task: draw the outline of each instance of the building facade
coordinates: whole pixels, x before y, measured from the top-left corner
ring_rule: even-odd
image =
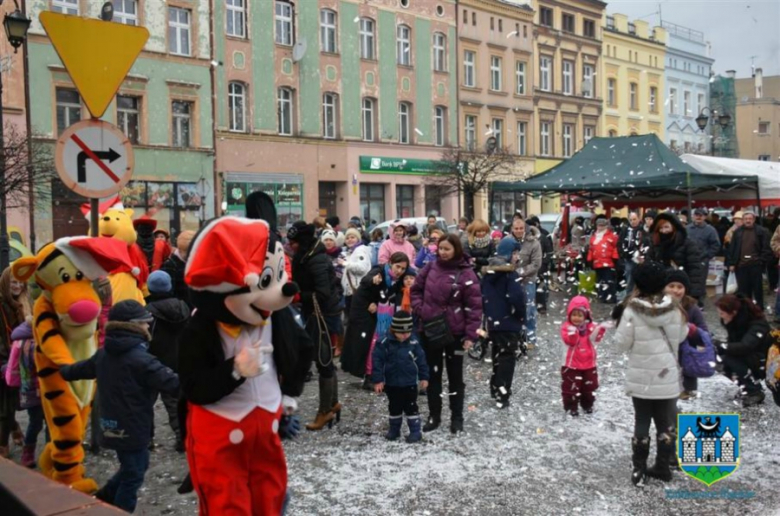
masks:
[[[734,81],[736,100],[736,132],[740,158],[744,159],[780,162],[780,76],[763,77],[762,68],[757,68],[753,78],[738,79]]]
[[[214,2],[215,82],[217,155],[216,166],[222,207],[229,212],[241,212],[247,195],[260,188],[276,200],[282,230],[296,220],[336,215],[343,221],[357,215],[368,222],[437,212],[450,219],[457,213],[457,199],[437,196],[425,184],[426,175],[434,171],[445,147],[457,143],[456,36],[454,0],[377,0],[370,2],[351,0],[262,1],[232,0]]]
[[[663,102],[666,30],[657,26],[651,30],[646,22],[639,20],[630,23],[626,15],[616,14],[605,17],[603,37],[603,71],[600,82],[604,100],[604,114],[602,120],[602,134],[606,136],[625,136],[654,133],[663,139],[665,132]]]
[[[533,90],[535,67],[533,59],[533,11],[529,5],[498,0],[461,0],[458,5],[458,36],[460,71],[459,79],[460,146],[470,151],[483,152],[488,137],[496,138],[496,145],[518,156],[513,172],[497,179],[511,181],[530,176],[534,171],[534,113]],[[516,208],[525,211],[525,194],[512,192],[495,192],[491,195],[478,195],[475,201],[475,217],[489,221],[510,220]]]
[[[666,130],[665,143],[676,152],[685,153],[708,154],[711,149],[710,126],[701,131],[694,120],[706,108],[710,108],[710,78],[712,65],[714,61],[710,56],[710,46],[705,40],[703,33],[668,22],[661,22],[667,33],[666,61],[664,73],[666,92],[663,110],[666,120]]]
[[[135,208],[134,218],[146,215],[157,220],[158,226],[174,234],[187,229],[197,229],[202,221],[214,215],[213,197],[215,189],[213,169],[214,155],[212,123],[209,22],[210,6],[208,0],[167,1],[161,0],[115,0],[113,22],[145,26],[150,32],[149,39],[102,119],[119,126],[134,146],[135,167],[132,179],[120,194],[126,207]],[[102,3],[83,0],[32,0],[27,3],[29,16],[33,21],[29,33],[29,75],[32,129],[41,142],[52,144],[67,127],[90,115],[37,18],[40,12],[46,10],[98,19]],[[64,236],[86,234],[88,225],[79,207],[88,200],[66,190],[58,179],[53,182],[50,206],[36,210],[36,235],[39,243]]]

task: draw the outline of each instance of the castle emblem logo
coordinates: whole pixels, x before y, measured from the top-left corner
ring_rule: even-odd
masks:
[[[738,414],[678,414],[678,432],[677,455],[681,469],[688,475],[704,483],[709,486],[733,473],[739,465],[739,436],[740,422]]]

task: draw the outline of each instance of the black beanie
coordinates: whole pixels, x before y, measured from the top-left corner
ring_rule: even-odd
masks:
[[[303,221],[297,221],[288,229],[287,236],[288,240],[292,242],[297,242],[302,244],[310,241],[314,239],[315,231],[315,226],[312,224],[308,224]]]
[[[640,290],[641,294],[648,295],[657,294],[662,292],[666,285],[666,269],[661,263],[653,261],[646,261],[637,267],[633,273],[633,277],[636,287]]]
[[[666,279],[666,285],[675,282],[682,284],[685,288],[687,294],[689,293],[691,288],[690,281],[689,277],[685,271],[681,269],[674,269],[667,272]]]

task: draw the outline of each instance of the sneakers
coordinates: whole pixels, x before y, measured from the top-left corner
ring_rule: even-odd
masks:
[[[742,404],[743,408],[746,408],[760,404],[762,404],[765,398],[765,395],[763,391],[758,391],[753,393],[745,395],[742,399]]]
[[[683,391],[679,396],[680,401],[681,400],[689,400],[694,399],[698,396],[696,391]]]

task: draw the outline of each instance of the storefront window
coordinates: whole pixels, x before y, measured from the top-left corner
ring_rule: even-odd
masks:
[[[425,187],[425,215],[427,216],[433,214],[437,216],[441,215],[442,212],[441,207],[441,200],[443,195],[443,191],[442,187],[429,185]]]
[[[385,184],[360,184],[360,200],[362,217],[367,221],[369,225],[385,221]]]
[[[336,216],[336,203],[337,199],[336,186],[336,182],[327,182],[321,181],[319,184],[319,212],[321,216],[327,217]]]
[[[124,206],[134,210],[133,216],[134,220],[144,216],[157,220],[157,228],[168,230],[172,237],[184,230],[198,230],[203,220],[203,194],[200,184],[194,183],[132,181],[127,184],[120,193],[120,197]]]
[[[526,213],[525,204],[525,194],[521,192],[493,192],[492,222],[497,223],[506,224],[512,221],[513,216],[516,210],[521,210],[524,214]]]
[[[291,182],[266,182],[258,183],[236,182],[226,182],[225,193],[227,201],[227,211],[232,214],[239,215],[244,215],[247,196],[256,191],[263,191],[274,201],[277,212],[277,223],[280,230],[284,232],[290,225],[303,218],[303,184],[296,181]]]
[[[408,185],[398,185],[396,188],[396,216],[400,218],[414,217],[414,186]]]

